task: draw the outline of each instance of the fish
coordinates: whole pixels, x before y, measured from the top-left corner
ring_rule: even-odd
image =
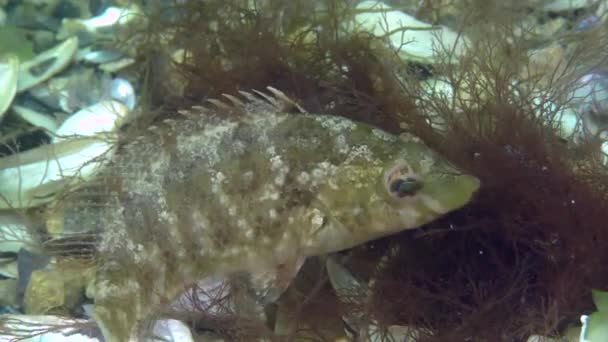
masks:
[[[155,315],[200,279],[227,277],[234,274],[270,275],[262,285],[270,289],[286,289],[305,259],[347,249],[384,236],[419,227],[468,204],[480,186],[478,178],[460,170],[429,148],[418,138],[409,134],[394,135],[370,125],[338,116],[309,113],[279,90],[269,87],[267,92],[240,92],[241,96],[225,95],[223,100],[210,100],[208,105],[179,111],[179,116],[151,127],[121,146],[103,172],[85,186],[65,196],[64,224],[100,232],[96,252],[96,278],[94,286],[94,316],[107,342],[141,341]]]

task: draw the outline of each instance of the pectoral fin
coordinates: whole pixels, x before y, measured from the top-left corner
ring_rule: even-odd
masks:
[[[276,265],[276,267],[265,272],[251,275],[251,289],[255,292],[260,303],[266,304],[275,302],[280,296],[289,286],[304,263],[306,258],[304,256],[300,256],[286,262]]]

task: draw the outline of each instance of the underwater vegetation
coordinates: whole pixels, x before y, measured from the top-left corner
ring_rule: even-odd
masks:
[[[191,304],[186,308],[167,307],[158,316],[180,319],[201,335],[211,332],[229,341],[274,340],[330,341],[344,336],[344,324],[355,340],[372,340],[367,328],[373,325],[379,340],[392,340],[385,334],[391,326],[415,327],[415,341],[525,341],[530,335],[561,336],[579,321],[580,315],[595,312],[592,290],[608,290],[608,171],[602,149],[604,125],[596,120],[607,108],[595,102],[574,126],[567,120],[585,75],[607,73],[608,28],[605,21],[585,30],[564,29],[547,39],[519,21],[535,9],[522,1],[463,0],[450,2],[456,17],[449,16],[452,29],[469,38],[467,49],[453,62],[452,46],[438,46],[444,56],[432,64],[405,61],[378,36],[346,29],[355,14],[351,1],[267,1],[210,0],[205,1],[146,2],[147,26],[138,27],[121,43],[135,45],[137,70],[143,83],[142,108],[138,118],[121,129],[120,141],[125,144],[145,130],[168,119],[179,120],[178,112],[242,90],[277,88],[309,113],[329,114],[368,124],[393,134],[414,135],[456,167],[480,179],[480,188],[467,205],[417,229],[399,233],[331,255],[363,285],[346,292],[335,291],[326,272],[326,255],[310,258],[281,298],[265,307],[265,319],[254,319],[224,303],[246,301],[247,282],[231,278],[232,292],[210,293],[199,284],[190,288]],[[417,16],[432,22],[443,15],[443,1],[425,1]],[[557,62],[532,56],[529,51],[556,43],[564,49]],[[572,13],[584,20],[584,12]]]
[[[473,44],[458,64],[441,63],[430,66],[402,62],[371,35],[343,35],[341,25],[349,14],[346,2],[328,1],[319,15],[308,2],[269,2],[263,10],[243,13],[237,2],[227,6],[212,2],[187,4],[188,13],[175,24],[168,24],[175,33],[170,43],[186,47],[188,57],[178,68],[187,82],[182,97],[166,98],[164,105],[177,107],[241,89],[260,89],[269,84],[284,91],[309,111],[328,113],[366,122],[394,133],[411,132],[460,167],[480,178],[482,187],[470,205],[420,229],[392,236],[345,252],[350,270],[376,285],[368,292],[351,294],[356,297],[347,307],[340,301],[327,299],[328,282],[307,297],[302,293],[300,312],[296,315],[310,331],[324,326],[316,318],[328,312],[360,311],[382,328],[397,324],[427,328],[431,333],[421,335],[418,341],[501,340],[524,340],[532,334],[559,335],[583,313],[592,310],[591,289],[607,287],[607,176],[598,147],[600,140],[589,138],[576,145],[560,134],[560,116],[581,76],[606,67],[605,27],[578,33],[566,32],[554,39],[565,44],[578,39],[582,43],[568,53],[563,62],[547,69],[532,69],[528,48],[539,44],[527,35],[514,33],[519,28],[517,19],[530,9],[520,2],[455,2],[471,12],[459,21],[457,29],[469,34]],[[456,90],[451,98],[439,92],[430,95],[418,82],[430,75],[442,78]],[[217,13],[242,20],[229,21],[215,20]],[[440,129],[429,123],[441,121]],[[387,258],[381,269],[378,265],[382,258]],[[150,82],[162,88],[162,82]]]

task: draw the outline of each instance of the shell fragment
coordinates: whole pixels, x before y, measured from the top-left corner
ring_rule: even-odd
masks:
[[[0,62],[0,121],[11,104],[16,93],[19,70],[19,61],[17,57],[10,55],[4,58]]]
[[[111,81],[109,86],[110,96],[113,99],[119,101],[127,106],[129,110],[133,110],[136,105],[136,96],[135,91],[133,87],[130,82],[125,79],[121,78],[116,78]]]
[[[88,179],[102,166],[112,153],[115,144],[110,140],[99,137],[86,137],[63,141],[43,146],[0,159],[0,208],[5,209],[27,208],[46,203],[52,200],[54,195],[62,191],[66,191],[77,182]]]
[[[154,327],[154,333],[155,337],[149,342],[159,342],[163,341],[172,342],[194,342],[192,334],[188,326],[182,322],[177,320],[172,319],[163,320],[157,321]]]
[[[134,16],[138,14],[133,9],[127,8],[120,8],[111,6],[106,9],[101,15],[83,21],[82,23],[90,30],[94,30],[100,28],[109,27],[118,24],[124,24],[133,19],[133,15]]]
[[[115,128],[120,125],[129,112],[129,108],[121,102],[110,100],[105,100],[82,109],[65,120],[57,130],[53,142],[57,142],[73,136],[92,136],[101,133],[113,132]]]
[[[111,6],[98,16],[87,19],[77,19],[67,18],[63,19],[61,27],[57,35],[58,39],[61,39],[75,35],[79,32],[86,31],[95,34],[104,31],[111,32],[114,28],[128,24],[137,19],[142,19],[141,12],[137,6],[133,6],[122,8]]]
[[[35,243],[35,242],[29,233],[23,217],[15,213],[8,211],[0,211],[0,252],[10,252],[17,253],[22,248]]]
[[[58,341],[65,342],[100,342],[101,339],[89,336],[88,334],[79,332],[79,329],[88,330],[95,324],[91,321],[80,319],[68,319],[57,316],[3,315],[0,319],[0,341],[46,342]]]
[[[105,163],[113,154],[115,143],[115,138],[114,130],[122,121],[129,112],[128,108],[120,102],[110,100],[103,101],[81,110],[66,120],[57,130],[51,144],[16,154],[0,159],[0,208],[26,208],[50,202],[57,193],[67,190],[83,181],[90,179]]]
[[[41,53],[31,60],[22,63],[20,68],[17,89],[19,93],[45,81],[65,68],[71,61],[78,47],[78,39],[75,37],[71,37],[55,47]]]
[[[57,129],[57,123],[50,115],[46,115],[30,108],[18,105],[14,105],[11,107],[11,111],[25,121],[29,123],[35,127],[41,128],[49,132],[55,132]]]

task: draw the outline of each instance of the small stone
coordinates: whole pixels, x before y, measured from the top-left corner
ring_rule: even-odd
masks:
[[[4,279],[0,281],[0,306],[7,306],[16,307],[18,306],[17,289],[17,279]]]
[[[50,258],[46,255],[35,252],[29,251],[25,249],[20,249],[17,254],[17,267],[18,271],[17,294],[21,304],[32,275],[33,271],[44,269],[49,264]]]
[[[154,332],[155,336],[153,340],[154,342],[158,341],[185,342],[194,342],[192,334],[188,326],[182,322],[177,320],[171,319],[157,321],[154,327]]]
[[[594,5],[598,1],[592,0],[555,0],[547,4],[542,7],[545,11],[555,12],[570,11],[581,9]]]
[[[28,314],[47,314],[56,311],[63,313],[78,309],[84,299],[85,287],[91,279],[93,275],[93,270],[85,265],[74,262],[70,263],[55,264],[46,269],[34,271],[31,276],[30,281],[26,290],[24,302],[25,306],[25,312]]]
[[[534,26],[533,30],[534,34],[543,39],[549,40],[553,40],[552,38],[559,32],[567,28],[569,24],[568,20],[564,18],[557,18],[546,22],[546,23]]]
[[[544,48],[528,51],[529,61],[521,72],[521,79],[539,79],[542,85],[548,85],[554,75],[560,75],[564,73],[568,64],[566,59],[564,56],[564,49],[556,43]]]
[[[0,259],[0,274],[1,276],[10,278],[15,279],[18,277],[17,262],[16,258],[12,257],[3,257],[1,258]]]
[[[47,270],[38,270],[33,272],[26,290],[24,303],[25,307],[25,313],[30,315],[39,314],[47,314],[52,310],[61,307],[65,304],[65,296],[64,283],[61,275],[55,272]]]

